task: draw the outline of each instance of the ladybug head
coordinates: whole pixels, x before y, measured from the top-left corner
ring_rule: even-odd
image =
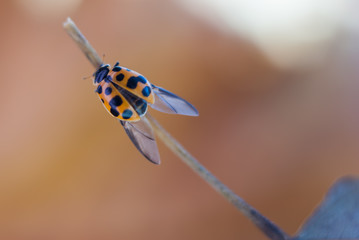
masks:
[[[97,71],[93,74],[94,78],[94,84],[99,83],[105,78],[106,78],[110,70],[110,65],[108,64],[102,64]]]

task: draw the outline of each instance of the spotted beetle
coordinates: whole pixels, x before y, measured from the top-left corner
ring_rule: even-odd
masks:
[[[146,114],[149,105],[153,108],[159,111],[172,114],[178,114],[190,116],[199,116],[198,112],[195,107],[185,100],[174,94],[164,89],[151,84],[145,77],[138,73],[125,67],[119,66],[119,61],[112,67],[108,64],[102,64],[94,74],[94,85],[97,87],[95,91],[98,95],[104,106],[111,115],[119,120],[132,142],[141,153],[145,157],[150,161],[156,164],[160,164],[160,159],[153,131],[153,130],[139,119]]]

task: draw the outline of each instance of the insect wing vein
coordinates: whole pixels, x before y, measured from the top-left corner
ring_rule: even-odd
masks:
[[[155,95],[155,103],[151,105],[151,107],[159,111],[172,114],[178,114],[190,116],[198,116],[199,114],[196,108],[191,104],[187,101],[180,97],[162,88],[156,86],[152,84],[152,88]]]
[[[124,128],[127,134],[133,143],[140,152],[145,157],[150,161],[156,164],[160,164],[160,158],[158,150],[156,141],[154,135],[153,130],[143,122],[141,121],[135,122],[121,121],[120,119],[120,122]]]

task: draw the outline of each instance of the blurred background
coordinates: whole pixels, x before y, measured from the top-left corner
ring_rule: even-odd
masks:
[[[196,175],[159,141],[162,165],[156,166],[144,159],[131,143],[119,123],[108,114],[95,94],[91,78],[83,79],[96,71],[62,28],[62,23],[70,16],[106,62],[112,64],[116,62],[143,74],[153,83],[180,95],[196,106],[200,113],[198,118],[168,115],[151,110],[151,114],[203,164],[234,191],[290,234],[294,234],[324,195],[332,183],[341,176],[357,174],[359,166],[358,130],[359,72],[357,65],[359,58],[359,27],[358,2],[354,0],[195,0],[109,0],[99,1],[69,0],[1,0],[0,5],[1,53],[0,124],[0,239],[110,239],[266,239],[247,219]]]

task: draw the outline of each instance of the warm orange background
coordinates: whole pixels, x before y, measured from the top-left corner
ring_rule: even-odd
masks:
[[[145,75],[150,81],[183,97],[195,105],[201,114],[198,118],[167,115],[150,110],[152,114],[204,165],[243,198],[289,233],[293,234],[319,201],[332,183],[340,176],[358,173],[358,112],[358,49],[353,42],[358,42],[355,36],[342,33],[329,49],[326,61],[313,69],[298,69],[284,70],[274,66],[252,42],[244,37],[221,29],[186,11],[173,1],[159,0],[107,1],[85,1],[69,11],[39,14],[31,11],[20,1],[0,1],[0,42],[1,76],[0,99],[0,239],[160,239],[266,239],[247,219],[196,175],[159,141],[162,165],[155,166],[144,159],[130,142],[122,128],[105,110],[95,94],[91,79],[81,80],[95,71],[62,27],[62,22],[70,15],[99,53],[105,55],[105,61],[111,64],[118,60],[121,64]]]

